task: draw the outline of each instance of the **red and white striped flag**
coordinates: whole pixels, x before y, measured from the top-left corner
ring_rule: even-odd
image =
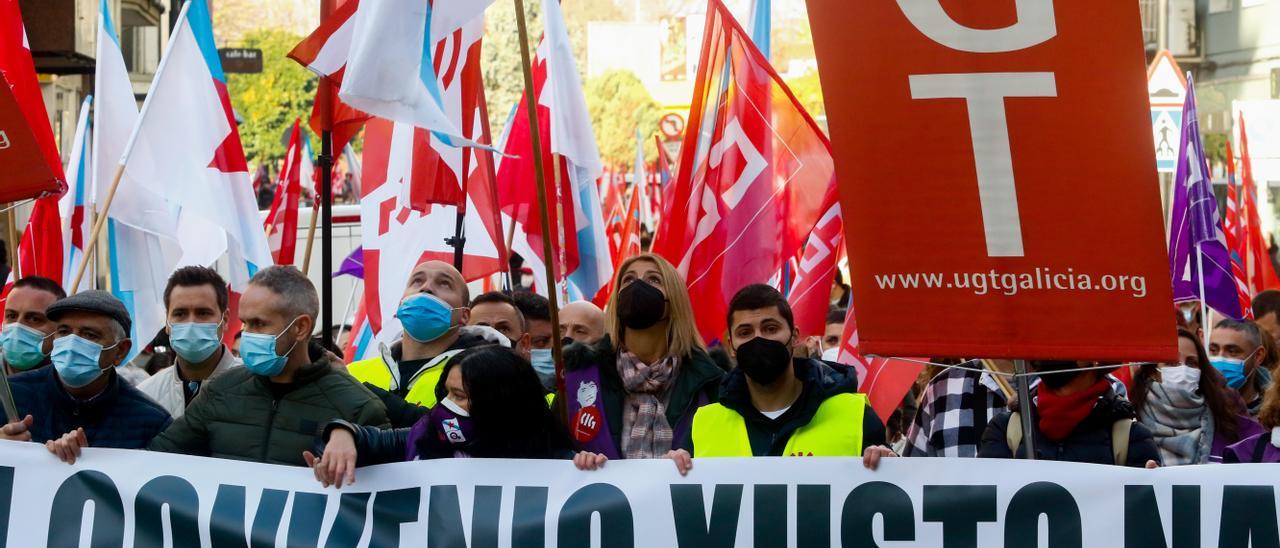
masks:
[[[1237,186],[1233,152],[1230,140],[1226,144],[1227,155],[1228,193],[1226,205],[1227,210],[1224,220],[1224,228],[1227,249],[1231,259],[1233,276],[1236,282],[1237,291],[1246,319],[1252,319],[1251,294],[1244,266],[1243,256],[1240,252],[1242,248],[1240,244],[1244,242],[1241,214],[1243,210],[1240,195],[1237,191]]]
[[[302,192],[304,154],[302,150],[300,120],[295,120],[285,158],[276,186],[276,193],[270,210],[264,222],[264,227],[275,263],[279,265],[293,265],[296,253],[299,202]]]
[[[1252,171],[1252,166],[1244,117],[1242,113],[1239,120],[1239,138],[1240,142],[1242,194],[1241,202],[1242,240],[1237,244],[1249,285],[1250,293],[1255,295],[1263,290],[1280,288],[1280,281],[1270,260],[1269,247],[1263,237],[1257,203],[1257,192]]]
[[[859,391],[867,395],[870,404],[882,422],[886,422],[892,413],[899,405],[924,367],[922,363],[892,358],[868,357],[861,355],[859,348],[858,330],[853,307],[849,306],[837,362],[851,365],[857,370],[859,382],[858,387]]]

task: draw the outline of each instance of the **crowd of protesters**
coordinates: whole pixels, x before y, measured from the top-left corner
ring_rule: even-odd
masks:
[[[1178,360],[1172,363],[1114,364],[1067,361],[1031,361],[1032,375],[1016,375],[1011,361],[936,357],[891,417],[879,417],[859,390],[857,368],[838,362],[847,294],[834,294],[825,332],[802,337],[787,298],[767,284],[742,287],[729,301],[723,338],[709,348],[698,333],[687,287],[677,270],[660,256],[642,254],[621,263],[604,310],[587,301],[567,303],[559,312],[561,340],[554,340],[548,300],[525,290],[472,295],[462,275],[450,264],[428,260],[412,269],[396,314],[404,335],[371,358],[344,364],[316,335],[320,303],[313,283],[291,266],[258,271],[232,311],[225,281],[209,267],[183,267],[172,275],[164,292],[167,326],[142,352],[132,352],[130,311],[109,292],[85,291],[69,296],[53,281],[33,276],[16,281],[6,300],[0,346],[13,401],[21,418],[0,427],[0,439],[42,442],[55,457],[74,463],[85,446],[136,449],[309,467],[324,485],[352,483],[360,466],[408,460],[465,457],[565,459],[588,471],[619,459],[668,459],[685,475],[703,458],[766,456],[859,456],[870,470],[890,457],[1027,458],[1031,446],[1037,459],[1152,468],[1207,463],[1280,462],[1280,386],[1271,380],[1280,358],[1280,292],[1266,291],[1254,299],[1253,321],[1220,320],[1205,333],[1195,313],[1178,313]],[[1031,405],[1018,406],[1017,393],[1026,382]],[[563,349],[563,368],[558,373],[552,356],[556,344]],[[244,328],[228,336],[233,313]]]

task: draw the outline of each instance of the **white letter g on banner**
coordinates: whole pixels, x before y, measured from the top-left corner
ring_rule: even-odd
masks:
[[[947,14],[941,5],[941,0],[897,0],[899,7],[910,22],[920,31],[934,41],[955,50],[976,53],[992,53],[1016,51],[1043,43],[1056,35],[1056,25],[1052,0],[1016,0],[1017,22],[1010,26],[998,29],[975,29],[959,24]]]

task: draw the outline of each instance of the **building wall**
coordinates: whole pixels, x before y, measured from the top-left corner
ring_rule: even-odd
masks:
[[[1203,62],[1197,69],[1197,94],[1204,132],[1209,133],[1226,133],[1234,130],[1231,121],[1232,102],[1274,99],[1271,78],[1273,69],[1280,69],[1280,0],[1200,0],[1198,7],[1203,33]]]

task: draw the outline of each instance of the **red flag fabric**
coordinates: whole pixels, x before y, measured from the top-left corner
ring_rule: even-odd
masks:
[[[641,236],[640,232],[641,224],[640,220],[641,194],[638,184],[632,191],[627,210],[622,223],[623,227],[620,236],[621,245],[617,256],[613,262],[620,265],[622,260],[641,253]]]
[[[1239,121],[1240,132],[1242,196],[1241,209],[1243,213],[1241,219],[1246,223],[1242,232],[1245,242],[1241,256],[1250,288],[1250,293],[1254,295],[1268,289],[1280,289],[1280,280],[1270,259],[1268,242],[1263,237],[1257,203],[1257,192],[1254,179],[1244,116],[1241,113]]]
[[[5,166],[5,177],[0,189],[0,202],[8,202],[37,197],[43,194],[62,192],[65,188],[65,177],[41,93],[17,0],[0,0],[0,89],[0,156],[0,165]]]
[[[652,249],[675,264],[687,281],[690,293],[702,296],[694,304],[699,330],[707,341],[721,337],[726,304],[732,294],[748,284],[767,282],[796,254],[823,212],[823,201],[834,180],[833,160],[826,137],[720,1],[710,1],[699,71],[678,171]]]
[[[901,404],[903,399],[924,367],[922,359],[911,361],[900,359],[873,357],[864,357],[860,352],[857,324],[853,307],[849,306],[837,362],[851,365],[857,370],[859,381],[859,391],[867,395],[870,404],[882,422],[886,422],[894,410]]]
[[[570,272],[577,270],[579,263],[577,236],[578,229],[576,215],[560,213],[575,211],[574,190],[564,161],[554,162],[551,152],[551,115],[548,98],[544,98],[548,73],[544,41],[533,61],[534,96],[537,100],[537,110],[548,214],[550,222],[554,273],[556,280],[562,280]],[[505,156],[499,166],[496,182],[497,191],[502,211],[519,223],[527,237],[528,245],[544,264],[549,259],[545,256],[535,176],[535,165],[530,132],[531,127],[524,93],[522,93],[503,148]]]
[[[36,201],[20,242],[19,251],[19,272],[22,277],[36,275],[49,278],[63,285],[63,243],[60,214],[58,204],[59,196],[46,196]]]
[[[1241,231],[1243,225],[1241,217],[1242,207],[1239,193],[1236,188],[1237,184],[1232,146],[1229,139],[1226,144],[1227,172],[1227,187],[1228,193],[1226,205],[1226,214],[1224,218],[1224,230],[1226,241],[1226,247],[1231,259],[1233,276],[1235,280],[1240,303],[1246,319],[1252,319],[1251,294],[1245,270],[1242,251],[1247,249],[1243,244],[1245,239]]]
[[[291,50],[288,56],[332,83],[331,93],[318,93],[309,122],[310,128],[318,134],[326,130],[332,130],[333,151],[340,151],[361,129],[371,116],[348,105],[340,100],[336,91],[341,85],[354,26],[353,16],[359,4],[358,0],[348,0],[341,3],[331,15],[321,22],[320,26]],[[331,109],[331,118],[327,125],[325,118],[325,107]]]
[[[794,270],[794,278],[788,300],[793,310],[797,328],[803,337],[821,336],[825,333],[827,311],[830,305],[830,292],[834,284],[838,259],[844,244],[843,222],[836,187],[832,186],[828,191],[826,210],[815,226],[797,260]]]
[[[302,191],[302,169],[303,159],[300,120],[295,120],[285,158],[277,183],[275,196],[270,210],[264,222],[264,229],[267,233],[274,261],[278,265],[293,265],[296,252],[299,202]]]

